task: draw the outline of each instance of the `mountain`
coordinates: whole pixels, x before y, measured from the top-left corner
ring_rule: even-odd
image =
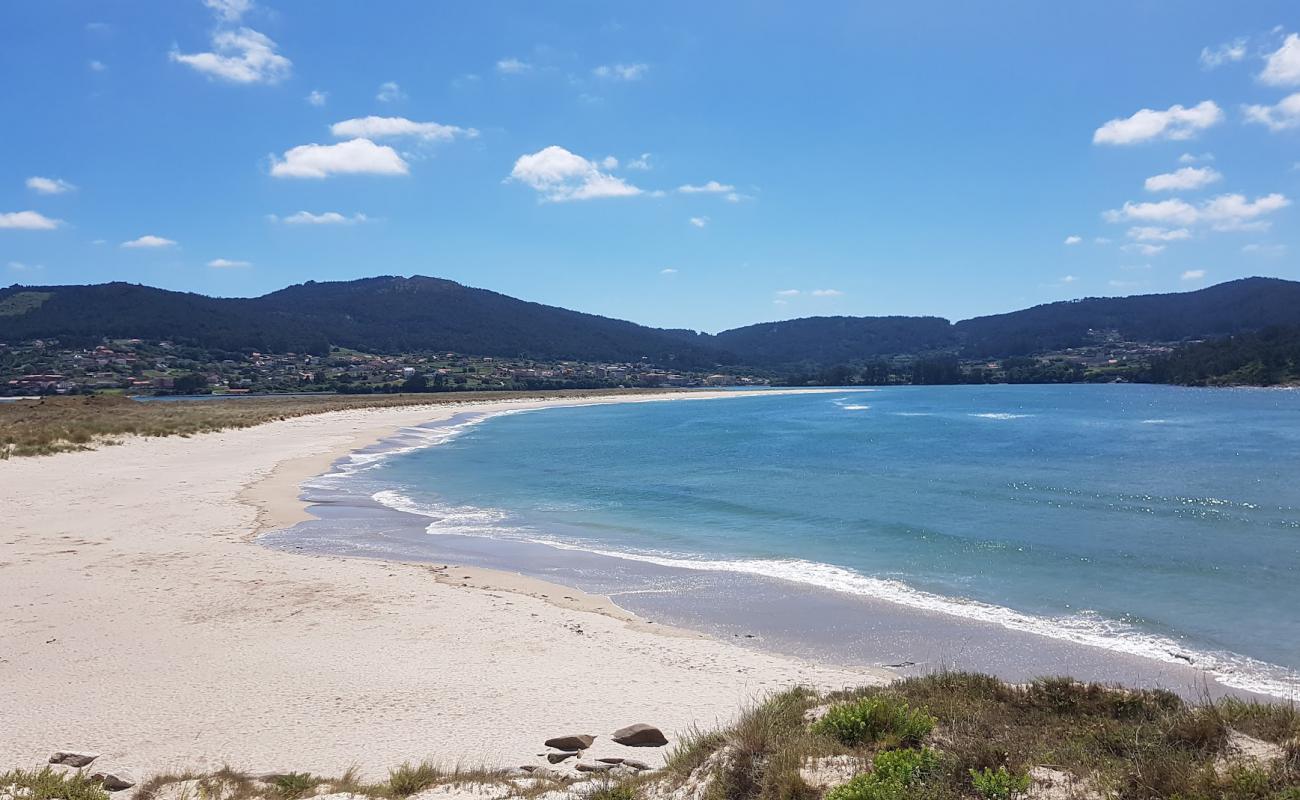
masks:
[[[530,302],[436,278],[387,276],[344,282],[306,282],[257,298],[214,298],[123,283],[82,286],[14,286],[0,290],[0,342],[55,337],[69,343],[93,343],[105,337],[168,339],[205,348],[232,351],[323,352],[331,345],[384,353],[425,350],[445,350],[487,356],[598,361],[635,361],[644,357],[655,363],[705,369],[727,358],[714,347],[686,341],[677,335],[627,322]]]
[[[787,364],[806,363],[826,365],[865,360],[893,354],[922,352],[952,347],[957,343],[950,321],[937,317],[814,317],[753,325],[721,332],[712,338],[715,345],[734,353],[748,364]]]
[[[1089,298],[1048,304],[1010,313],[976,318],[956,323],[954,329],[965,353],[974,356],[1002,356],[1028,354],[1074,346],[1088,341],[1089,331],[1114,330],[1125,340],[1171,342],[1219,337],[1270,326],[1300,324],[1300,282],[1271,278],[1255,277],[1231,281],[1191,292],[1110,298]]]
[[[1086,343],[1095,332],[1115,332],[1125,340],[1172,342],[1216,338],[1277,325],[1300,325],[1300,283],[1270,278],[1246,278],[1191,292],[1061,302],[953,323],[938,317],[815,317],[747,326],[711,335],[682,330],[666,330],[530,302],[436,278],[387,276],[342,282],[308,282],[255,298],[215,298],[123,283],[82,286],[13,286],[0,290],[0,342],[56,337],[68,344],[90,344],[105,337],[167,339],[212,350],[322,353],[331,345],[383,353],[443,350],[486,356],[621,362],[642,360],[690,369],[711,369],[723,363],[777,369],[871,361],[895,354],[960,354],[980,358],[1031,354]]]

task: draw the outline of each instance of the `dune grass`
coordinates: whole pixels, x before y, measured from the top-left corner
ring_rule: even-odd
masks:
[[[25,771],[20,769],[0,773],[0,796],[9,796],[26,800],[108,800],[109,795],[98,783],[90,779],[86,773],[80,770],[72,772],[59,772],[47,766],[38,770]]]
[[[225,429],[249,427],[273,421],[346,409],[452,404],[507,399],[557,399],[672,392],[672,389],[623,389],[619,390],[563,390],[532,392],[464,392],[368,395],[276,396],[161,402],[141,402],[115,395],[56,397],[0,403],[0,459],[88,449],[119,442],[126,436],[186,436]]]

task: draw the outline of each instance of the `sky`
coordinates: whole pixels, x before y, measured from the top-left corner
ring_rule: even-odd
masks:
[[[431,275],[532,300],[654,325],[714,331],[762,321],[819,315],[939,315],[955,320],[1071,298],[1190,290],[1253,274],[1300,279],[1300,9],[1293,0],[1192,0],[823,2],[317,2],[313,0],[44,1],[0,3],[0,285],[132,282],[220,296],[253,296],[294,283],[385,275]]]

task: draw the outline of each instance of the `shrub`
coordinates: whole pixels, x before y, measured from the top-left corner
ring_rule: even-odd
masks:
[[[933,729],[936,720],[923,710],[913,709],[903,701],[890,696],[873,696],[849,703],[833,706],[824,717],[812,726],[813,732],[831,737],[848,746],[870,743],[888,739],[899,745],[907,746],[920,744]]]
[[[80,770],[69,773],[58,773],[47,766],[38,771],[14,770],[0,774],[0,795],[10,795],[28,800],[108,800],[109,795],[97,782],[93,781]]]
[[[938,767],[938,760],[933,751],[928,748],[917,750],[894,750],[881,752],[874,758],[872,771],[855,777],[846,783],[826,793],[825,800],[904,800],[910,788],[921,782]]]
[[[1008,771],[1005,766],[1001,766],[995,771],[986,767],[982,771],[970,770],[972,782],[979,795],[986,800],[1014,800],[1027,792],[1030,782],[1029,775]]]
[[[316,787],[321,781],[308,773],[291,772],[289,773],[275,776],[271,782],[277,795],[284,800],[295,800]]]
[[[429,762],[423,762],[415,766],[405,763],[390,771],[387,784],[391,794],[397,797],[407,797],[417,793],[433,785],[443,778],[443,772]]]

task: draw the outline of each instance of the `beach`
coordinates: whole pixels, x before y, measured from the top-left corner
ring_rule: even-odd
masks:
[[[90,451],[0,462],[0,505],[7,511],[0,546],[0,764],[38,766],[57,748],[88,748],[142,776],[185,769],[302,770],[334,775],[352,766],[374,776],[406,760],[501,767],[536,762],[544,738],[574,732],[602,734],[642,721],[674,734],[727,721],[742,707],[771,691],[799,684],[828,689],[883,681],[885,671],[812,664],[645,622],[604,599],[540,581],[488,570],[292,554],[259,546],[257,536],[308,519],[298,486],[344,455],[408,427],[470,413],[574,403],[525,400],[491,404],[351,410],[184,438],[135,439]],[[697,392],[626,401],[745,402],[745,392]],[[604,738],[591,753],[617,747]]]

